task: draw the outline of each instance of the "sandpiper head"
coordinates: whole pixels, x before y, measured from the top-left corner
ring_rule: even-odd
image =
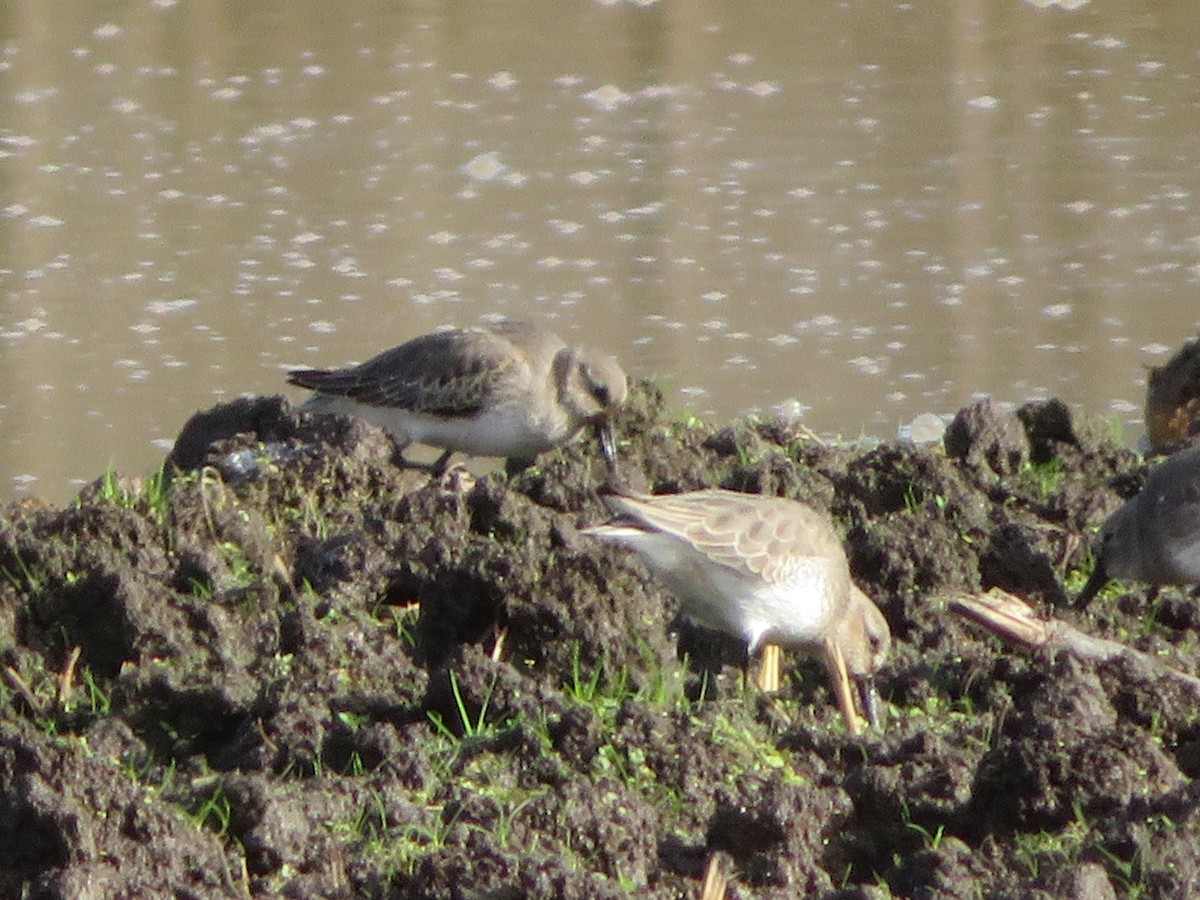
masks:
[[[611,419],[626,398],[628,391],[626,374],[614,357],[589,348],[573,348],[560,352],[559,367],[559,399],[572,418],[581,425],[590,423],[596,427],[602,450],[611,471],[616,472],[616,452]]]
[[[880,703],[873,677],[887,660],[891,645],[891,631],[886,619],[873,601],[852,583],[847,614],[839,625],[837,639],[840,643],[848,672],[857,685],[864,714],[873,727],[878,727]]]
[[[1137,562],[1134,556],[1138,551],[1139,545],[1135,531],[1138,506],[1136,496],[1111,515],[1104,524],[1096,541],[1093,552],[1095,563],[1091,575],[1075,601],[1075,607],[1085,609],[1112,578],[1136,576]]]

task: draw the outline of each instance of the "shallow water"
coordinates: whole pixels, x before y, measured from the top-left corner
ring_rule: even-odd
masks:
[[[1027,2],[842,3],[819,16],[773,4],[554,3],[372,4],[276,3],[201,7],[158,1],[85,4],[71,20],[27,3],[0,18],[0,230],[0,497],[32,492],[59,501],[113,462],[125,473],[152,470],[190,413],[239,394],[280,392],[287,366],[345,364],[437,326],[500,315],[534,319],[618,354],[632,374],[660,376],[677,406],[710,418],[781,408],[821,432],[889,437],[920,412],[950,413],[981,392],[1012,402],[1049,395],[1124,421],[1130,443],[1139,435],[1145,372],[1199,329],[1198,4]]]

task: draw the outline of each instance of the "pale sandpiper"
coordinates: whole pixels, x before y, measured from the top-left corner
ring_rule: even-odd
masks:
[[[743,639],[751,656],[764,644],[821,649],[849,728],[858,731],[858,721],[850,695],[847,675],[858,684],[863,711],[872,724],[878,724],[878,701],[872,678],[888,656],[891,639],[888,623],[876,605],[852,582],[843,546],[827,516],[796,500],[719,490],[704,490],[681,494],[649,496],[608,495],[603,498],[616,517],[610,523],[586,529],[584,533],[632,547],[681,602],[683,615],[697,623]]]
[[[356,366],[334,370],[305,369],[289,372],[289,383],[314,390],[316,394],[300,408],[304,411],[353,415],[383,427],[397,439],[402,450],[410,443],[428,444],[445,451],[431,468],[441,473],[453,452],[527,460],[551,448],[572,441],[587,424],[596,428],[609,469],[616,473],[616,454],[611,418],[628,393],[625,373],[614,357],[585,347],[569,347],[555,334],[525,322],[503,321],[480,327],[442,329],[413,339]]]
[[[1152,470],[1142,490],[1111,515],[1103,525],[1095,554],[1095,569],[1075,602],[1078,607],[1085,608],[1100,590],[1113,578],[1147,582],[1157,585],[1183,585],[1200,584],[1200,446],[1178,452]]]

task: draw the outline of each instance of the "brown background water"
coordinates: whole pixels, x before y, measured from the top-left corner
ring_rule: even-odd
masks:
[[[60,501],[110,463],[130,474],[152,470],[189,414],[226,398],[282,390],[285,367],[353,362],[443,323],[467,324],[495,314],[533,319],[618,354],[633,375],[660,375],[676,408],[715,418],[782,407],[822,433],[889,437],[920,412],[950,413],[981,392],[1012,402],[1049,395],[1125,422],[1130,443],[1139,435],[1144,373],[1200,328],[1200,3],[962,2],[801,4],[564,2],[396,3],[140,3],[8,4],[0,21],[0,498],[33,492]]]

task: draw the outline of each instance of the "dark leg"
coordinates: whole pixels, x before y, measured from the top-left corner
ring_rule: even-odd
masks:
[[[410,442],[404,442],[396,441],[393,462],[399,467],[427,471],[435,477],[439,477],[445,473],[448,461],[453,454],[454,450],[446,450],[433,463],[423,463],[412,461],[406,458],[404,454],[405,449],[409,446]]]

